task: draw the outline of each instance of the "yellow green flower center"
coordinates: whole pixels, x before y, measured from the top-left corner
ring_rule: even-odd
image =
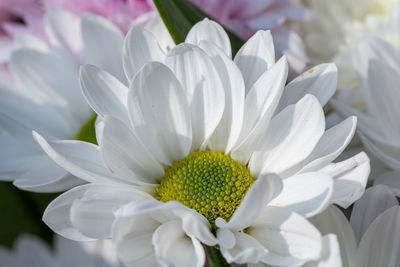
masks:
[[[166,202],[174,200],[179,202],[190,208],[195,210],[207,218],[210,224],[214,226],[215,220],[220,217],[228,221],[242,200],[245,194],[253,182],[253,179],[248,168],[235,161],[230,157],[221,152],[205,151],[196,151],[179,161],[175,161],[173,165],[166,170],[164,175],[161,179],[160,184],[156,189],[156,198],[161,201]]]

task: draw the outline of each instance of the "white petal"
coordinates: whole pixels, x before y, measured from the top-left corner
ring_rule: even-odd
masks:
[[[374,114],[376,117],[378,125],[384,128],[384,135],[394,138],[399,138],[400,127],[398,124],[398,118],[397,114],[400,114],[400,108],[398,104],[398,99],[400,99],[400,93],[396,85],[398,76],[400,72],[400,66],[398,66],[396,70],[388,65],[388,63],[374,59],[369,63],[368,74],[368,83],[369,93],[374,110]]]
[[[264,114],[269,114],[270,118],[272,116],[271,112],[276,108],[276,102],[281,96],[283,88],[287,78],[288,68],[286,57],[282,57],[278,62],[267,71],[263,73],[250,89],[246,96],[245,105],[245,116],[249,118],[244,121],[244,128],[252,129]]]
[[[359,136],[365,148],[372,154],[386,165],[395,170],[400,172],[400,162],[399,158],[400,152],[398,149],[398,144],[394,143],[392,144],[386,140],[385,144],[379,140],[368,138],[367,133],[363,132],[359,132]]]
[[[272,119],[270,126],[260,145],[253,154],[250,160],[249,167],[253,175],[268,172],[283,173],[299,163],[309,155],[317,144],[324,132],[325,126],[324,114],[319,102],[313,95],[307,95],[296,104],[288,107]]]
[[[192,148],[197,149],[205,145],[208,139],[214,131],[219,123],[224,111],[225,102],[224,89],[219,76],[210,58],[199,48],[193,45],[185,44],[181,44],[170,51],[166,60],[167,65],[173,70],[176,76],[181,83],[186,94],[191,111],[193,140]]]
[[[144,65],[149,62],[154,61],[164,62],[165,56],[164,52],[158,43],[154,35],[150,32],[146,30],[139,27],[133,27],[128,33],[124,40],[123,51],[123,63],[125,74],[128,80],[132,81],[135,75],[140,69]]]
[[[79,210],[79,207],[89,207],[97,207],[94,211],[89,210],[89,214],[83,214],[87,216],[90,214],[98,216],[96,218],[108,219],[102,224],[98,224],[102,221],[91,222],[91,225],[80,225],[78,220],[78,226],[84,226],[87,228],[83,228],[89,233],[93,233],[96,230],[98,230],[100,225],[103,226],[107,224],[113,215],[111,209],[114,204],[121,204],[124,200],[127,202],[136,198],[142,194],[144,198],[146,194],[138,192],[138,191],[131,187],[112,186],[105,184],[89,184],[87,185],[78,186],[62,194],[51,202],[47,207],[43,216],[43,221],[55,232],[67,238],[79,241],[86,241],[93,240],[93,236],[89,237],[74,226],[71,220],[71,209],[75,202],[78,201],[78,206],[75,212],[79,212],[83,213],[83,209]],[[104,205],[104,210],[99,210],[97,205],[94,204],[102,204]],[[96,223],[98,228],[94,228],[92,232],[86,230],[93,226]],[[110,229],[103,229],[103,232],[108,232],[109,234]],[[80,199],[86,200],[80,203],[79,202]],[[101,199],[101,197],[106,197],[107,199]],[[82,219],[87,219],[87,217],[83,217]]]
[[[292,70],[291,75],[291,80],[296,75],[301,72],[305,70],[308,65],[310,64],[310,60],[307,55],[302,39],[294,30],[291,30],[286,27],[279,27],[279,29],[274,29],[274,46],[275,44],[277,54],[282,54],[286,56],[289,64]]]
[[[233,232],[230,230],[226,228],[218,228],[216,232],[218,243],[221,249],[232,249],[236,244],[236,238]]]
[[[234,248],[226,248],[222,246],[220,249],[222,254],[227,261],[227,262],[241,264],[254,263],[258,262],[264,256],[268,253],[268,250],[261,245],[260,242],[251,236],[242,232],[237,232],[233,235],[236,241]]]
[[[244,108],[245,90],[243,78],[240,71],[230,58],[227,57],[222,50],[217,47],[210,41],[201,41],[199,45],[204,49],[211,58],[221,78],[225,91],[225,108],[223,116],[209,143],[210,148],[214,151],[220,151],[224,150],[228,155],[239,137],[241,131],[243,119]]]
[[[47,141],[37,133],[33,132],[34,137],[39,144],[49,157],[53,160],[60,166],[74,175],[89,182],[110,182],[112,183],[119,182],[119,178],[111,173],[104,165],[99,147],[89,143],[78,141]]]
[[[366,38],[359,42],[355,51],[353,59],[353,63],[357,68],[357,72],[360,78],[361,85],[364,90],[367,110],[374,114],[377,118],[376,125],[390,130],[382,132],[386,136],[394,136],[399,137],[398,133],[400,129],[397,124],[393,124],[397,117],[392,114],[397,114],[398,108],[396,104],[396,98],[400,97],[395,86],[393,86],[393,79],[397,76],[400,71],[398,63],[400,56],[396,48],[378,38]],[[378,91],[376,88],[380,88]]]
[[[26,190],[33,192],[39,192],[43,193],[50,192],[61,192],[82,184],[85,182],[71,175],[65,170],[59,166],[52,160],[46,155],[44,155],[32,161],[28,171],[25,172],[16,179],[13,184],[17,187],[21,189]]]
[[[192,145],[191,141],[192,135],[190,112],[188,105],[187,100],[181,85],[172,72],[167,66],[157,62],[152,62],[145,65],[137,75],[132,83],[129,98],[137,98],[139,106],[145,121],[154,131],[159,143],[160,147],[167,156],[171,165],[174,160],[178,160],[188,155]]]
[[[376,133],[374,125],[376,125],[373,118],[361,112],[357,109],[349,106],[342,102],[335,99],[330,99],[329,103],[337,114],[343,118],[349,117],[353,115],[357,117],[357,127],[359,131],[365,132],[369,130],[370,130],[372,135]]]
[[[47,37],[51,44],[55,47],[59,49],[64,49],[68,51],[71,56],[75,56],[76,60],[80,59],[83,48],[83,44],[81,32],[81,19],[76,15],[67,11],[61,9],[55,8],[50,8],[45,14],[44,19],[45,29]]]
[[[104,123],[103,119],[99,116],[97,116],[95,123],[95,130],[97,143],[98,143],[100,147],[101,147],[103,136],[104,127]]]
[[[362,197],[357,201],[355,203],[353,207],[351,216],[350,223],[353,229],[357,242],[359,242],[364,234],[367,230],[371,223],[382,213],[386,210],[394,206],[398,206],[398,202],[395,196],[391,193],[387,187],[380,185],[376,185],[366,190]]]
[[[191,29],[187,35],[184,43],[190,43],[195,45],[199,45],[201,41],[209,41],[221,49],[231,59],[231,46],[229,38],[227,34],[223,28],[217,23],[206,18],[201,21],[195,24]]]
[[[174,213],[182,222],[182,228],[188,236],[195,237],[204,244],[210,246],[214,246],[218,243],[214,235],[211,231],[211,227],[207,219],[196,211],[189,209],[182,205],[178,208],[174,209]],[[179,203],[171,203],[171,207],[175,204],[181,204]]]
[[[134,188],[128,186],[120,187],[111,187],[107,185],[94,185],[86,187],[86,190],[82,196],[76,199],[71,203],[70,214],[70,220],[73,226],[78,229],[80,233],[90,238],[100,239],[111,238],[111,230],[115,217],[113,213],[114,210],[128,203],[144,199],[151,199],[151,196]]]
[[[47,207],[43,215],[43,221],[56,233],[67,238],[72,239],[78,241],[89,241],[94,239],[87,237],[78,231],[72,224],[70,218],[70,210],[73,202],[83,196],[87,189],[90,185],[83,185],[74,188],[62,194],[51,202]]]
[[[262,214],[248,230],[248,234],[260,242],[269,252],[263,257],[262,261],[268,264],[289,266],[294,265],[298,265],[310,260],[315,260],[319,258],[322,247],[322,238],[320,233],[311,223],[301,216],[295,213],[290,212],[283,208],[267,207]]]
[[[47,157],[33,139],[29,125],[25,125],[16,120],[11,118],[7,115],[0,113],[0,145],[2,149],[0,151],[0,179],[4,181],[12,181],[18,178],[23,173],[30,169],[33,165],[34,168],[33,162],[42,160],[43,157]]]
[[[117,218],[113,226],[113,236],[112,238],[119,258],[124,265],[128,267],[143,266],[158,266],[152,241],[152,237],[153,233],[161,223],[148,216],[136,216],[132,217],[117,217]]]
[[[26,48],[36,50],[43,52],[47,52],[51,51],[49,45],[39,38],[28,33],[19,33],[19,34],[13,37],[14,38],[14,42],[13,46],[18,49],[22,49]]]
[[[19,92],[17,88],[4,85],[0,81],[0,95],[2,96],[0,99],[0,123],[2,128],[9,133],[13,132],[12,136],[16,137],[19,140],[23,140],[24,144],[29,146],[25,141],[27,137],[31,141],[31,133],[32,129],[42,133],[59,138],[66,138],[75,134],[75,129],[71,128],[71,123],[62,112],[62,111],[53,106],[45,105],[30,98],[30,96],[34,95],[36,100],[41,99],[37,94],[27,94]]]
[[[78,83],[78,71],[75,64],[67,57],[54,53],[43,53],[38,51],[27,49],[22,49],[13,53],[10,64],[10,68],[16,80],[25,88],[29,88],[29,94],[35,95],[38,99],[42,99],[50,105],[58,109],[63,116],[66,117],[70,124],[78,130],[82,123],[86,122],[90,116],[91,112],[84,99]]]
[[[205,262],[205,252],[200,242],[194,238],[188,237],[182,230],[181,224],[178,220],[167,222],[159,226],[155,231],[153,235],[152,240],[156,255],[161,266],[184,266],[203,267]]]
[[[97,114],[103,117],[109,115],[125,122],[129,122],[127,111],[127,106],[126,102],[128,92],[128,88],[123,85],[120,81],[110,74],[92,65],[83,65],[80,70],[80,82],[82,90],[89,104]]]
[[[286,87],[282,96],[279,106],[278,111],[282,110],[287,106],[293,104],[297,102],[307,94],[311,94],[315,96],[323,107],[333,95],[336,90],[338,77],[337,68],[334,63],[327,63],[325,64],[321,64],[305,72],[289,83]]]
[[[154,184],[156,179],[159,179],[163,176],[164,172],[163,166],[154,158],[143,143],[134,135],[132,133],[128,127],[118,120],[111,117],[106,116],[104,122],[105,124],[103,134],[103,138],[101,146],[101,152],[105,163],[113,174],[114,173],[129,183],[147,183]]]
[[[86,13],[82,19],[82,34],[84,46],[84,51],[87,63],[92,64],[101,68],[110,73],[117,78],[123,83],[127,83],[124,73],[121,60],[122,56],[123,38],[123,34],[109,21],[97,15]]]
[[[153,200],[143,200],[137,203],[131,203],[123,207],[116,211],[117,220],[114,224],[113,228],[114,230],[113,239],[116,243],[121,260],[128,266],[140,266],[141,261],[154,261],[154,255],[153,246],[151,243],[151,239],[154,232],[160,225],[173,221],[178,221],[187,237],[196,238],[203,243],[214,246],[216,243],[216,239],[211,232],[209,223],[205,218],[193,210],[186,207],[178,202],[172,201],[165,203]],[[195,245],[196,254],[198,255],[199,246]],[[207,242],[212,237],[213,242]]]
[[[155,36],[156,36],[161,48],[164,50],[162,51],[168,51],[173,48],[175,44],[162,19],[157,11],[156,10],[154,11],[145,13],[141,16],[146,17],[147,15],[147,22],[143,29],[145,29],[149,31]]]
[[[398,52],[397,48],[384,40],[376,36],[368,36],[368,38],[365,38],[357,43],[357,46],[353,55],[353,62],[354,66],[358,66],[356,70],[360,77],[365,79],[368,78],[368,73],[367,73],[369,65],[373,59],[378,59],[389,64],[391,67],[397,66],[400,59],[400,55]],[[394,10],[398,11],[397,6]]]
[[[54,237],[53,246],[54,254],[54,258],[57,258],[58,263],[62,263],[64,267],[85,266],[114,267],[122,267],[117,257],[116,252],[111,240],[107,239],[90,242],[79,242],[67,239],[66,239],[58,235]],[[57,266],[56,264],[51,266]]]
[[[270,205],[282,207],[300,214],[306,217],[310,217],[321,212],[323,210],[330,204],[331,198],[333,191],[333,180],[330,176],[320,173],[306,173],[298,175],[283,180],[283,189],[279,195],[268,204]]]
[[[234,148],[231,155],[235,160],[239,161],[243,164],[247,164],[248,161],[255,148],[259,145],[260,140],[267,129],[273,114],[278,103],[287,78],[288,68],[286,58],[282,57],[270,70],[262,74],[260,78],[256,81],[247,95],[245,101],[244,117],[243,124],[239,139]]]
[[[14,245],[16,249],[14,256],[17,262],[14,267],[21,266],[39,266],[48,267],[57,265],[57,260],[53,256],[47,244],[43,241],[37,237],[21,235],[23,236],[21,238],[20,236]],[[2,264],[4,264],[3,259],[2,260]]]
[[[336,113],[343,118],[345,118],[353,115],[357,117],[357,127],[359,131],[365,134],[369,137],[373,136],[374,137],[377,135],[375,119],[363,113],[356,109],[351,107],[340,101],[334,99],[330,99],[330,104]]]
[[[326,131],[318,143],[313,151],[303,162],[307,164],[298,172],[307,172],[314,171],[321,168],[330,163],[338,157],[344,150],[353,138],[356,127],[357,119],[356,117],[352,116],[331,128]]]
[[[323,244],[323,248],[322,250],[321,257],[318,261],[306,263],[303,267],[342,267],[342,261],[340,253],[340,249],[338,241],[336,235],[332,234],[331,234],[324,236],[322,240]]]
[[[211,232],[211,227],[207,219],[196,211],[187,207],[180,203],[175,201],[171,201],[167,203],[153,200],[144,200],[139,203],[131,203],[119,209],[116,213],[118,217],[125,217],[147,215],[163,223],[172,220],[180,220],[181,222],[182,228],[187,235],[196,238],[206,245],[213,246],[217,244],[217,241],[215,237]]]
[[[273,42],[272,37],[270,31],[259,31],[251,37],[242,47],[238,52],[235,57],[234,61],[237,65],[241,71],[244,78],[245,83],[246,91],[249,90],[262,74],[273,66],[275,62],[275,54]]]
[[[318,171],[332,176],[335,180],[334,181],[334,190],[332,198],[332,202],[344,208],[348,207],[358,199],[361,197],[364,192],[370,171],[370,164],[368,156],[363,152],[361,152],[353,157],[341,162],[335,163],[330,164],[323,168]]]
[[[353,232],[351,227],[347,219],[343,213],[335,206],[331,204],[324,212],[317,215],[309,220],[320,230],[323,235],[331,234],[335,234],[339,242],[340,248],[340,252],[342,259],[343,265],[346,267],[351,267],[355,266],[355,256],[357,253],[357,246]]]
[[[389,187],[392,192],[398,197],[400,197],[400,174],[397,172],[387,172],[383,174],[374,179],[374,185],[377,185],[381,184],[386,186]]]
[[[140,107],[139,101],[138,97],[135,97],[133,93],[130,93],[127,100],[128,104],[128,111],[131,124],[132,131],[138,138],[144,144],[146,144],[147,148],[156,159],[167,166],[171,164],[170,160],[162,149],[160,149],[160,145],[157,139],[156,133],[155,133],[153,128],[146,122],[145,117]]]
[[[2,265],[3,263],[5,267],[6,266],[14,267],[18,266],[18,260],[15,256],[14,253],[7,248],[5,247],[0,247],[0,257],[2,261]]]
[[[260,213],[268,203],[280,193],[282,189],[282,184],[281,179],[279,176],[272,174],[266,174],[268,175],[261,176],[257,179],[246,194],[242,201],[230,219],[227,224],[222,218],[218,218],[215,223],[218,227],[222,228],[226,228],[236,230],[242,230],[251,225],[254,220],[258,217]]]
[[[396,206],[387,210],[383,213],[372,223],[363,237],[359,245],[357,266],[373,267],[380,266],[395,267],[399,265],[400,259],[400,207]]]

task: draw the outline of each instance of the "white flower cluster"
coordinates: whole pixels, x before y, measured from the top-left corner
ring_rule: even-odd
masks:
[[[315,1],[306,1],[315,18],[302,27],[308,49],[328,61],[345,57],[346,64],[321,63],[288,81],[289,68],[286,57],[276,58],[271,31],[258,30],[233,56],[229,37],[222,26],[207,18],[194,25],[183,43],[174,45],[159,16],[153,16],[147,27],[133,27],[125,36],[110,22],[96,15],[86,14],[82,18],[60,9],[49,9],[45,22],[48,43],[27,35],[19,36],[19,49],[12,53],[9,68],[13,80],[0,80],[0,178],[14,183],[20,189],[37,192],[63,192],[48,205],[42,220],[58,235],[55,254],[40,242],[30,238],[19,239],[14,252],[0,249],[0,265],[11,266],[110,266],[145,266],[194,267],[242,264],[249,266],[396,267],[400,266],[400,207],[396,196],[400,196],[400,51],[385,37],[359,28],[377,21],[399,21],[399,11],[388,12],[391,7],[400,9],[394,1],[355,1],[354,5],[343,1]],[[344,86],[342,74],[350,66],[355,86]],[[367,189],[371,159],[373,173],[379,173],[371,183],[377,184]],[[349,105],[349,88],[353,98],[358,94],[362,105]],[[356,132],[363,145],[351,141]],[[93,131],[91,142],[81,136]],[[326,27],[334,29],[332,36],[326,35]],[[374,9],[373,19],[366,16]]]

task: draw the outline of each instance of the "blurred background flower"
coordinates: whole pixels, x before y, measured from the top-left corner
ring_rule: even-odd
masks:
[[[341,0],[334,1],[328,0],[302,0],[305,5],[313,12],[314,18],[302,25],[302,34],[307,50],[307,52],[313,64],[324,62],[334,61],[337,64],[339,72],[339,78],[338,89],[347,89],[347,92],[342,92],[342,96],[350,105],[363,108],[365,103],[358,90],[360,86],[356,71],[358,67],[353,64],[354,45],[363,39],[372,36],[376,36],[385,40],[400,49],[400,0],[357,0],[353,1]]]
[[[0,78],[6,79],[10,78],[7,71],[7,67],[5,63],[10,59],[10,55],[14,48],[14,38],[17,33],[29,32],[33,33],[34,32],[39,33],[43,32],[41,22],[41,18],[43,14],[41,7],[38,0],[2,0],[0,3]]]
[[[107,240],[92,242],[78,242],[66,239],[55,234],[54,242],[54,249],[52,249],[43,241],[36,237],[28,235],[21,235],[16,242],[12,250],[10,250],[4,247],[0,247],[0,252],[1,266],[14,267],[30,266],[31,267],[123,267],[119,263],[111,241]]]
[[[243,1],[229,0],[190,0],[212,17],[241,37],[246,40],[260,29],[268,29],[272,31],[277,58],[285,54],[293,71],[299,73],[307,67],[308,61],[302,41],[293,28],[293,22],[305,21],[311,18],[310,12],[302,6],[295,4],[294,0],[277,0],[259,1],[247,0]],[[1,53],[0,58],[6,63],[11,53],[16,47],[13,40],[20,32],[27,32],[45,40],[43,25],[43,17],[47,9],[56,7],[65,9],[79,16],[87,12],[103,16],[116,25],[125,34],[133,25],[144,24],[150,19],[155,9],[152,0],[30,0],[6,0],[0,7],[0,28],[3,29],[4,41],[0,41]]]
[[[399,120],[400,108],[399,104],[400,96],[399,84],[400,72],[400,50],[389,43],[379,38],[373,37],[365,38],[356,44],[351,60],[354,64],[360,86],[357,92],[357,97],[364,103],[363,107],[349,105],[346,100],[340,97],[336,100],[332,100],[331,104],[335,112],[342,117],[353,115],[358,116],[358,134],[366,150],[373,156],[372,161],[374,164],[373,172],[377,175],[389,170],[394,170],[400,173],[400,125]],[[397,183],[391,183],[396,190],[400,190],[400,185],[398,181]]]
[[[324,234],[335,234],[340,247],[340,254],[333,255],[342,265],[335,264],[331,265],[324,265],[322,261],[318,264],[308,266],[328,266],[378,267],[382,266],[389,267],[395,267],[399,265],[400,255],[398,252],[400,248],[400,241],[399,237],[400,229],[400,209],[399,202],[393,194],[386,186],[376,185],[366,190],[363,196],[354,204],[349,221],[337,207],[331,206],[322,213],[315,216],[311,220],[318,229]],[[333,259],[330,263],[336,262]]]

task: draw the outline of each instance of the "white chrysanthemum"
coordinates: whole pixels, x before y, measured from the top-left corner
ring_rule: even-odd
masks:
[[[305,41],[307,45],[313,60],[325,62],[330,60],[337,55],[343,45],[345,45],[349,38],[360,37],[363,31],[367,31],[369,27],[373,27],[373,20],[380,18],[383,20],[390,16],[394,3],[398,0],[358,0],[352,1],[340,0],[336,1],[322,0],[303,0],[308,8],[313,12],[314,18],[310,22],[306,22],[304,26]],[[353,33],[357,36],[350,37]],[[354,32],[356,28],[360,32]]]
[[[35,267],[116,267],[122,267],[118,260],[112,243],[108,240],[104,240],[92,242],[78,242],[66,239],[57,235],[54,241],[54,250],[52,250],[41,240],[36,237],[26,236],[20,236],[14,245],[14,249],[10,251],[6,248],[0,247],[0,252],[1,266],[14,267],[20,267],[24,266]]]
[[[337,79],[336,67],[331,64],[323,64],[303,74],[285,87],[287,75],[287,62],[283,56],[276,64],[272,38],[269,32],[259,31],[242,48],[232,61],[229,38],[220,25],[206,19],[193,27],[184,43],[173,48],[166,54],[151,33],[139,28],[133,28],[126,37],[123,52],[124,71],[130,82],[129,89],[112,75],[92,65],[85,65],[81,71],[81,83],[84,95],[99,117],[96,131],[98,146],[80,141],[46,141],[39,133],[34,135],[39,144],[54,161],[74,175],[88,182],[65,193],[50,204],[45,213],[44,220],[53,230],[67,237],[79,240],[112,238],[122,261],[129,266],[143,266],[157,263],[175,266],[202,266],[204,259],[202,244],[210,246],[218,245],[228,262],[247,263],[263,262],[278,265],[299,264],[320,257],[321,236],[302,215],[308,217],[317,214],[332,203],[347,207],[362,195],[369,172],[369,161],[364,152],[340,163],[332,163],[350,141],[356,128],[356,119],[352,117],[326,131],[323,107],[335,91]]]
[[[345,117],[351,115],[355,115],[359,118],[358,132],[364,145],[378,161],[395,170],[400,172],[400,125],[399,120],[400,108],[399,104],[400,98],[400,91],[398,86],[400,74],[400,51],[382,40],[375,38],[370,38],[364,40],[358,44],[355,55],[353,60],[358,67],[357,70],[360,80],[362,97],[365,101],[365,110],[356,109],[346,105],[344,101],[332,100],[332,105],[337,113]]]
[[[355,203],[349,222],[340,210],[333,206],[329,207],[327,210],[311,219],[315,225],[319,228],[322,233],[331,236],[332,240],[337,239],[340,246],[340,254],[335,243],[327,243],[323,250],[330,256],[328,260],[324,259],[306,266],[330,266],[334,267],[338,266],[351,267],[395,267],[399,266],[400,260],[400,209],[398,201],[394,195],[384,186],[380,185],[376,185],[366,191],[362,198]]]
[[[346,92],[346,98],[350,105],[363,107],[364,103],[360,97],[358,77],[356,73],[357,65],[352,62],[352,57],[354,44],[366,37],[373,35],[378,36],[383,39],[400,48],[400,1],[396,0],[362,0],[352,1],[340,0],[336,1],[324,0],[308,0],[309,8],[315,13],[315,19],[304,25],[304,38],[310,57],[314,63],[333,61],[337,64],[339,71],[339,89],[353,89]]]
[[[21,49],[13,53],[10,64],[10,69],[15,80],[14,84],[0,83],[0,142],[2,148],[0,152],[0,180],[13,181],[15,185],[26,190],[46,192],[62,191],[84,182],[74,177],[58,166],[43,153],[31,136],[32,129],[49,138],[56,139],[69,139],[80,138],[81,129],[88,121],[92,123],[95,118],[93,112],[85,100],[79,86],[79,64],[84,63],[96,64],[111,73],[124,83],[128,83],[124,74],[121,59],[124,35],[108,21],[98,16],[87,14],[82,19],[68,12],[57,9],[50,9],[44,18],[49,45],[32,36],[24,35],[18,36],[17,40]],[[151,30],[158,30],[157,24],[158,18],[154,17],[148,26]],[[162,32],[163,27],[156,32]]]

